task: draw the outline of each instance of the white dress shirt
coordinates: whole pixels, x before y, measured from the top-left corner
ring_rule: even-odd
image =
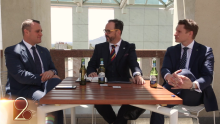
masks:
[[[184,50],[183,49],[184,47],[188,47],[190,49],[187,49],[187,58],[185,59],[187,59],[185,67],[185,69],[188,69],[190,71],[189,65],[190,59],[192,53],[193,47],[195,41],[193,40],[194,41],[187,46],[185,46],[181,44],[181,53],[180,60],[181,60]],[[201,93],[203,91],[201,91],[199,83],[196,81],[194,81],[194,84],[195,82],[198,87],[199,88],[194,90]],[[164,80],[165,78],[169,73],[168,73],[164,76]]]
[[[109,49],[111,54],[112,46],[113,45],[118,45],[115,47],[115,51],[116,57],[119,50],[121,42],[121,39],[119,42],[115,44],[109,43]],[[140,74],[140,72],[135,72],[134,71],[133,76],[136,74]]]
[[[23,40],[23,42],[28,49],[33,59],[34,59],[33,52],[32,48],[31,50],[32,45]],[[34,45],[36,49],[35,49],[37,54],[39,57],[41,63],[42,73],[44,73],[44,70],[42,61],[40,56],[36,47],[36,45]]]

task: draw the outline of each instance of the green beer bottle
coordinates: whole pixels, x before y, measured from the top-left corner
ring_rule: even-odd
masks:
[[[155,88],[157,88],[157,79],[158,73],[156,69],[156,58],[153,58],[152,61],[152,70],[150,72],[150,87]]]
[[[98,70],[98,83],[100,84],[104,84],[105,82],[105,71],[103,58],[100,58],[100,66]]]
[[[80,78],[81,79],[80,84],[81,85],[86,85],[86,71],[85,64],[85,60],[83,57],[81,60],[81,67],[79,71],[80,75],[79,79]]]

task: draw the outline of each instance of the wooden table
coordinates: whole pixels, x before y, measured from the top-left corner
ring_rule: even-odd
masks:
[[[97,83],[92,83],[88,82],[85,86],[79,86],[79,82],[75,82],[76,78],[68,77],[62,81],[59,85],[75,85],[78,87],[75,89],[54,89],[44,96],[40,101],[41,104],[62,104],[62,105],[54,107],[54,105],[38,107],[38,117],[41,116],[44,121],[45,113],[62,109],[69,108],[77,106],[84,104],[128,104],[159,113],[170,116],[170,124],[176,124],[178,121],[178,112],[179,111],[161,106],[157,104],[182,104],[182,99],[177,96],[173,97],[173,93],[170,92],[159,85],[158,88],[151,88],[149,84],[149,80],[146,80],[146,85],[128,84],[112,84],[108,83],[108,86],[101,86]],[[111,86],[121,86],[121,88],[114,88]],[[37,122],[40,124],[41,122]]]

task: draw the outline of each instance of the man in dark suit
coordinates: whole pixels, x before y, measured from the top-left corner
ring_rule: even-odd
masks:
[[[57,75],[57,71],[51,59],[51,57],[49,51],[45,48],[38,45],[36,44],[41,43],[42,31],[42,29],[39,21],[30,19],[26,19],[22,24],[22,26],[23,40],[19,43],[13,46],[7,47],[5,50],[6,66],[8,70],[8,80],[6,86],[6,92],[11,94],[12,98],[14,99],[18,97],[23,97],[27,99],[32,99],[38,101],[47,93],[51,90],[62,81],[60,79]],[[62,110],[61,112],[61,116],[62,116]],[[61,117],[61,122],[62,122],[62,118]]]
[[[161,69],[161,74],[165,81],[164,83],[164,87],[178,96],[183,99],[183,105],[194,106],[200,105],[204,103],[206,111],[213,111],[218,110],[218,107],[215,95],[211,85],[213,78],[214,60],[214,56],[211,48],[198,43],[194,40],[198,31],[198,26],[195,21],[189,19],[179,20],[177,28],[176,29],[176,33],[174,34],[176,41],[180,43],[180,44],[168,48],[164,58],[163,65]],[[158,113],[152,112],[151,119],[151,124],[164,124],[164,116]],[[172,106],[167,106],[170,107]]]
[[[87,73],[89,77],[97,77],[97,69],[100,65],[100,58],[103,58],[104,62],[105,71],[105,75],[108,81],[123,81],[128,82],[131,77],[129,71],[130,68],[134,77],[132,82],[139,84],[143,84],[145,83],[142,77],[142,72],[137,62],[137,58],[135,50],[135,45],[122,40],[121,41],[121,36],[123,29],[123,22],[119,20],[115,19],[113,20],[109,20],[104,30],[107,42],[101,43],[96,45],[95,48],[94,53],[90,61],[89,62],[87,69]],[[112,105],[95,105],[95,106],[97,110],[103,117],[108,123],[121,124],[127,124],[127,119],[134,119],[138,118],[140,114],[142,114],[145,110],[135,107],[128,105],[122,105],[118,113],[117,118],[116,116],[111,106]],[[134,118],[131,117],[130,113],[135,114]]]

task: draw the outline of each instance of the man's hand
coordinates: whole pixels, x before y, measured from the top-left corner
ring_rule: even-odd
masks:
[[[142,85],[143,84],[145,84],[145,82],[143,78],[141,78],[143,77],[138,75],[134,77],[133,80],[134,83]]]
[[[171,89],[190,89],[191,88],[193,84],[189,78],[185,76],[181,75],[178,75],[179,79],[183,82],[181,83],[179,83],[175,88],[175,86]]]
[[[183,70],[178,70],[172,74],[168,74],[165,78],[165,79],[169,85],[170,85],[174,87],[179,87],[179,85],[183,84],[182,79],[179,78],[179,75],[176,75],[182,71]]]
[[[50,70],[48,71],[46,71],[43,73],[39,75],[42,76],[41,81],[44,82],[50,79],[54,76],[54,72]]]
[[[60,79],[61,78],[57,75],[55,75],[51,78],[56,78]]]
[[[98,76],[96,72],[93,72],[89,74],[88,77],[97,77]]]

